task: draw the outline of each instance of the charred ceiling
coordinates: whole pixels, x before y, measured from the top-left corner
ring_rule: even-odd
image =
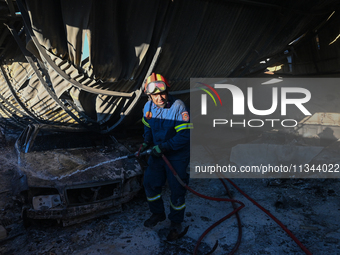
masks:
[[[184,91],[189,89],[189,77],[212,77],[249,76],[263,71],[270,65],[284,64],[281,72],[294,75],[315,74],[334,74],[339,72],[339,3],[335,0],[326,1],[316,0],[312,1],[208,0],[171,1],[167,0],[127,1],[67,1],[8,0],[0,2],[0,53],[1,61],[0,84],[0,113],[2,122],[22,128],[28,124],[38,123],[85,127],[102,133],[109,132],[120,124],[125,125],[131,124],[131,120],[125,116],[138,116],[143,99],[141,87],[146,76],[153,71],[163,74],[170,82],[174,91]],[[87,40],[89,57],[84,60],[85,44]]]

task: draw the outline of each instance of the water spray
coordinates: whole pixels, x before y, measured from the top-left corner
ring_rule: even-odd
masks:
[[[63,175],[59,177],[55,177],[54,179],[60,180],[66,177],[69,177],[75,174],[82,172],[84,172],[90,169],[95,168],[102,165],[113,162],[118,160],[134,158],[134,157],[138,158],[138,157],[146,155],[150,155],[152,150],[150,149],[140,153],[139,151],[135,152],[135,153],[119,157],[114,159],[99,163],[99,164],[92,166],[86,168],[82,170],[78,170],[72,173],[67,175]]]

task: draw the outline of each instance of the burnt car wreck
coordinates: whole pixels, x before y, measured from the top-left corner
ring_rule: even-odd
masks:
[[[13,189],[23,205],[22,213],[24,220],[35,219],[51,219],[56,220],[64,226],[70,225],[104,215],[120,211],[123,204],[132,199],[142,188],[141,180],[142,169],[136,159],[127,159],[126,155],[130,153],[125,146],[119,143],[111,136],[98,136],[77,128],[62,128],[57,126],[37,125],[29,125],[21,134],[15,145],[18,156],[18,162],[20,166],[18,173],[12,184]]]

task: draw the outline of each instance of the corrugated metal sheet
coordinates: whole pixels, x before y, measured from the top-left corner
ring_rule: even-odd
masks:
[[[217,1],[198,1],[201,5],[195,5],[190,1],[182,1],[174,22],[171,28],[158,63],[155,70],[174,81],[179,80],[186,80],[190,77],[226,77],[232,75],[243,76],[249,74],[249,69],[259,64],[261,60],[279,53],[288,48],[288,44],[311,27],[316,26],[324,17],[293,12],[282,13],[278,10],[264,7],[252,6],[240,3],[221,4]],[[295,1],[291,8],[306,8],[306,2],[300,1]],[[188,16],[192,16],[196,22],[188,22]],[[189,6],[194,6],[192,13]]]
[[[309,74],[313,75],[328,74],[339,74],[340,70],[340,42],[339,38],[340,32],[339,28],[340,24],[340,12],[337,11],[323,22],[321,26],[315,26],[312,33],[308,34],[294,45],[295,52],[292,58],[290,65],[293,70],[289,70],[289,66],[287,61],[284,62],[285,66],[281,72],[297,75],[304,75]]]
[[[141,115],[139,100],[141,95],[140,88],[146,75],[151,71],[161,73],[169,80],[174,91],[188,90],[190,77],[213,77],[246,76],[266,67],[260,61],[269,58],[273,59],[285,57],[282,51],[287,50],[292,54],[292,47],[288,44],[303,34],[308,33],[324,22],[331,13],[338,8],[338,1],[303,1],[235,0],[231,1],[217,0],[190,0],[182,1],[158,0],[136,1],[131,0],[109,1],[69,1],[65,0],[51,1],[25,0],[26,6],[21,6],[22,0],[17,0],[16,11],[21,11],[23,20],[10,15],[10,11],[1,13],[0,16],[13,28],[14,34],[18,31],[19,45],[5,27],[0,25],[0,48],[3,66],[15,92],[14,96],[5,80],[1,78],[0,93],[4,98],[0,114],[25,124],[33,121],[56,122],[62,125],[83,125],[104,132],[109,131],[130,114]],[[298,73],[330,70],[329,66],[339,65],[338,55],[334,56],[331,52],[339,51],[337,46],[324,46],[323,38],[333,38],[337,32],[339,17],[335,15],[333,21],[318,32],[322,49],[313,52],[311,56],[320,55],[319,64],[312,66],[305,65]],[[85,61],[81,61],[85,33],[89,40],[90,58]],[[297,55],[308,61],[308,53],[312,49],[302,46]],[[33,117],[25,113],[23,106],[27,107]],[[32,54],[28,53],[20,44],[26,45]],[[129,93],[122,96],[110,92],[120,92]],[[0,0],[0,4],[5,8],[7,3]],[[19,98],[22,105],[18,104],[16,98]],[[34,62],[34,68],[27,58]]]

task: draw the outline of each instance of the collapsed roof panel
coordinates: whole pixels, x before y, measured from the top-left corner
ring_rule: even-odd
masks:
[[[294,46],[294,53],[290,61],[287,60],[282,63],[286,64],[281,72],[283,73],[295,75],[335,75],[339,73],[340,55],[340,49],[339,47],[340,43],[339,38],[340,12],[335,11],[320,24],[312,29],[312,31],[302,38]]]
[[[292,52],[291,42],[302,35],[307,34],[325,21],[337,9],[339,4],[337,0],[325,1],[283,1],[235,0],[231,1],[215,0],[210,1],[204,0],[172,1],[167,0],[127,1],[71,1],[62,0],[56,1],[18,0],[13,3],[18,15],[4,1],[0,1],[2,8],[1,17],[10,28],[1,25],[0,48],[2,63],[11,79],[11,85],[5,83],[3,78],[1,84],[2,88],[12,86],[16,95],[33,115],[40,121],[53,121],[58,120],[60,125],[82,125],[100,132],[108,132],[120,124],[127,125],[125,116],[140,114],[141,87],[145,78],[153,71],[163,74],[169,80],[174,91],[181,91],[189,89],[189,77],[209,77],[248,76],[260,70],[264,70],[271,62],[286,59],[285,50]],[[89,58],[81,62],[86,34],[89,45]],[[337,22],[322,30],[334,36]],[[29,113],[24,118],[18,117],[18,122],[25,124],[33,120]],[[6,103],[2,100],[2,111],[14,112]],[[29,74],[29,78],[23,80],[24,69],[33,71],[35,75]],[[50,101],[54,101],[55,108],[47,111],[45,105]],[[19,71],[13,62],[21,64],[23,71]],[[269,58],[273,59],[261,65],[260,61]],[[59,114],[66,117],[57,118]]]

